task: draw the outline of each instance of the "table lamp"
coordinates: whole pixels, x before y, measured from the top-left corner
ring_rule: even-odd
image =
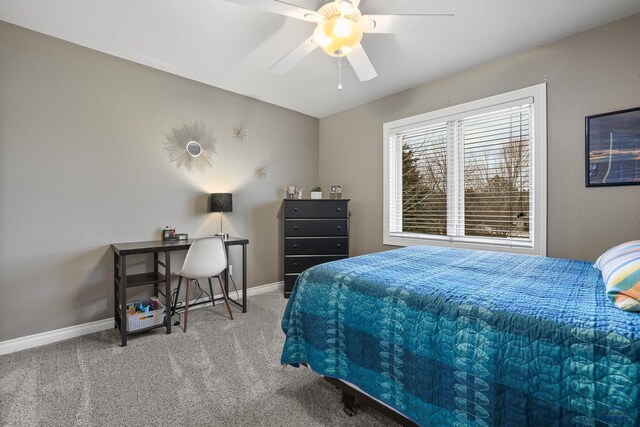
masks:
[[[222,212],[232,212],[232,193],[211,193],[209,203],[209,212],[216,212],[220,213],[220,233],[216,233],[216,235],[224,236],[222,229]]]

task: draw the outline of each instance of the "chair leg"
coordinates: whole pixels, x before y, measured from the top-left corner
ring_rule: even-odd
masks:
[[[191,279],[187,279],[186,289],[185,304],[184,318],[183,331],[186,332],[187,326],[188,317],[189,297],[189,290],[191,283]]]
[[[211,298],[212,306],[215,306],[215,302],[213,289],[212,282],[211,278],[209,276],[208,280],[210,291],[211,295],[210,293]]]
[[[174,315],[177,308],[177,306],[180,290],[181,288],[182,276],[179,276],[179,279],[177,288],[175,301],[173,305],[172,312],[172,316]]]
[[[232,313],[228,299],[228,297],[226,293],[224,284],[224,280],[221,274],[217,276],[217,277],[219,281],[225,304],[229,313],[230,319],[233,320],[233,316]]]

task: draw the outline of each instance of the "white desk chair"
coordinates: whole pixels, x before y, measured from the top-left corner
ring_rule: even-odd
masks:
[[[189,289],[192,281],[199,279],[208,279],[212,302],[214,296],[211,278],[216,277],[219,281],[223,296],[226,305],[231,319],[233,320],[233,317],[226,292],[222,273],[227,269],[227,258],[224,243],[221,237],[207,237],[194,240],[187,253],[182,269],[177,274],[180,276],[178,286],[177,295],[179,295],[182,279],[183,277],[187,279],[185,302],[184,322],[183,329],[186,333],[188,319]]]

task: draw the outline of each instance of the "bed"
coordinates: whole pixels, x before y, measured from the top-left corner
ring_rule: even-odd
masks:
[[[347,382],[401,414],[409,422],[421,425],[523,426],[528,425],[603,425],[637,426],[640,412],[640,314],[620,311],[607,300],[601,275],[589,262],[437,247],[417,246],[351,258],[315,266],[299,276],[281,322],[286,339],[281,358],[282,364],[303,365],[328,378]]]

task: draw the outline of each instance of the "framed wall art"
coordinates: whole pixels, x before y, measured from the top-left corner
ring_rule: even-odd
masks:
[[[586,187],[605,186],[640,185],[640,107],[630,109],[589,116],[585,118],[586,138]]]

